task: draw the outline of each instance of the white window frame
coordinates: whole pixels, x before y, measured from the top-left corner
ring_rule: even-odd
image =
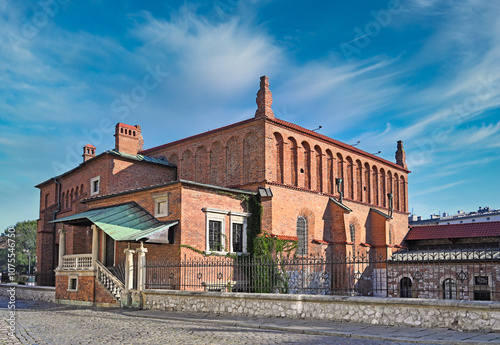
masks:
[[[68,284],[67,291],[71,291],[76,292],[78,291],[79,283],[78,275],[69,275],[68,278]],[[72,279],[76,279],[76,289],[71,289],[71,281]]]
[[[163,194],[153,195],[154,203],[154,213],[155,217],[167,217],[169,214],[169,199],[170,193],[165,193]],[[166,211],[162,213],[158,212],[158,207],[160,203],[165,202],[166,202]]]
[[[229,240],[230,252],[234,254],[233,243],[233,224],[243,224],[242,243],[243,241],[242,248],[242,252],[236,252],[238,254],[247,254],[247,219],[250,215],[250,213],[236,212],[232,211],[229,213],[230,217],[230,236]]]
[[[90,196],[97,195],[100,193],[101,186],[100,181],[100,176],[99,176],[92,178],[90,181]],[[98,187],[97,191],[94,191],[94,182],[97,181],[98,183]]]
[[[206,236],[206,249],[205,254],[217,254],[224,255],[228,253],[227,250],[217,251],[210,250],[209,243],[209,221],[217,221],[221,222],[221,236],[220,243],[223,244],[223,248],[225,249],[226,240],[225,242],[226,235],[225,232],[225,225],[226,217],[230,212],[226,210],[215,209],[211,208],[205,208],[201,209],[205,212],[206,222],[206,226],[205,230]]]

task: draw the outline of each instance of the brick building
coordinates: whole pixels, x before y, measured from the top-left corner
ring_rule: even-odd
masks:
[[[408,228],[408,173],[402,141],[398,142],[395,163],[299,126],[276,118],[272,109],[272,97],[267,77],[262,77],[257,97],[257,109],[254,117],[246,120],[180,140],[144,150],[140,126],[116,124],[115,148],[96,156],[94,146],[84,146],[83,163],[68,172],[39,184],[40,194],[40,215],[37,238],[38,284],[50,284],[56,270],[56,298],[63,300],[79,299],[91,303],[115,303],[98,277],[103,274],[108,286],[117,283],[102,270],[123,261],[147,257],[160,260],[200,256],[204,253],[246,253],[248,244],[247,225],[252,213],[247,200],[257,197],[262,206],[261,231],[270,235],[297,240],[297,256],[327,256],[336,253],[351,253],[364,250],[386,257],[401,244]]]
[[[500,222],[484,222],[456,224],[413,226],[406,235],[404,243],[407,249],[394,253],[388,262],[388,284],[389,296],[396,297],[471,300],[500,300]]]

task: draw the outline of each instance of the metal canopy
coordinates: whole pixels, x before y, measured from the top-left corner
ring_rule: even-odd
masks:
[[[179,221],[161,222],[140,206],[134,202],[92,210],[73,215],[52,221],[49,223],[62,223],[74,225],[88,225],[95,224],[112,238],[116,241],[135,241],[151,239],[150,242],[163,243],[168,243],[167,236],[161,236],[160,232],[167,230],[178,223]]]

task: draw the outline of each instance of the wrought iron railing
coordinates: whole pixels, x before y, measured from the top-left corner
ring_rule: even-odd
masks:
[[[251,258],[247,256],[234,257],[206,257],[198,259],[187,259],[162,262],[146,261],[146,289],[165,289],[236,292],[331,295],[401,297],[476,300],[500,300],[500,248],[470,248],[464,249],[434,248],[420,251],[400,251],[387,258],[386,254],[372,249],[362,253],[333,255],[325,258],[298,257],[288,258]]]

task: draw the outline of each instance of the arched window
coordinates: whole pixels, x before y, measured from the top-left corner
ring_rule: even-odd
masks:
[[[301,216],[300,215],[297,219],[297,234],[298,240],[297,253],[300,255],[307,255],[308,232],[307,229],[307,222],[305,218]]]
[[[455,281],[449,278],[443,281],[443,298],[446,299],[456,299],[457,286]]]
[[[400,281],[400,297],[403,298],[412,298],[412,283],[411,279],[407,277],[403,277]]]

